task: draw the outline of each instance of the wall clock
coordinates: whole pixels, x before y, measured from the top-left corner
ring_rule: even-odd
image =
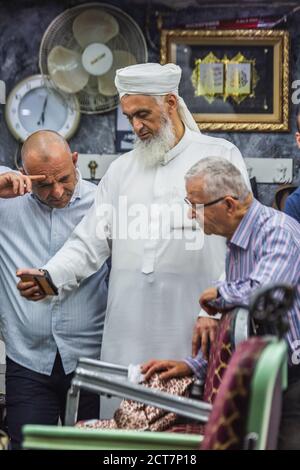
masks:
[[[38,130],[47,129],[55,130],[67,139],[71,138],[77,129],[80,121],[80,115],[79,104],[77,98],[71,95],[67,97],[56,90],[48,83],[42,75],[33,75],[23,80],[16,85],[10,93],[7,99],[5,110],[5,116],[8,127],[10,131],[17,140],[23,142],[29,134]]]

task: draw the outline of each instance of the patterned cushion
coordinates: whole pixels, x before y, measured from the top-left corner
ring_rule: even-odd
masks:
[[[232,327],[234,320],[234,316],[230,313],[222,316],[219,325],[215,342],[211,345],[209,353],[209,358],[206,378],[203,396],[203,400],[209,403],[213,403],[221,383],[225,371],[231,358],[234,346],[233,347],[232,334]]]
[[[179,423],[174,425],[166,430],[166,432],[176,433],[185,434],[197,434],[204,435],[205,431],[205,425],[200,423],[195,423],[189,422],[191,423]]]
[[[233,314],[231,313],[223,315],[219,323],[217,333],[216,340],[210,347],[207,373],[202,401],[203,400],[210,403],[213,403],[225,372],[233,352],[232,330],[235,318]],[[186,423],[181,423],[181,419],[179,416],[177,424],[165,430],[168,432],[172,432],[190,434],[188,433],[204,434],[205,430],[205,425],[196,423],[194,424],[190,422]]]
[[[94,429],[126,429],[158,431],[163,431],[169,428],[177,422],[178,416],[174,413],[166,411],[166,410],[131,400],[123,399],[112,420],[95,420],[81,421],[76,424],[76,427]],[[147,382],[144,382],[144,386],[173,394],[179,396],[187,396],[189,393],[189,389],[194,380],[190,377],[185,377],[163,381],[160,379],[158,374],[154,374]]]
[[[254,370],[258,359],[262,351],[268,343],[266,340],[260,337],[253,337],[243,343],[239,344],[231,360],[215,398],[213,409],[205,429],[205,436],[201,448],[203,450],[237,450],[243,448],[243,440],[246,430],[246,422],[248,414],[250,391],[250,386]]]
[[[191,422],[186,423],[181,417],[177,416],[173,413],[167,413],[163,410],[139,404],[130,400],[124,400],[112,420],[93,420],[76,423],[78,427],[90,428],[131,429],[146,429],[154,431],[161,431],[181,433],[204,434],[205,425]],[[230,313],[223,316],[219,323],[217,333],[216,340],[210,347],[207,373],[203,396],[203,400],[213,404],[225,371],[231,358],[234,346],[232,339],[232,332],[235,319],[234,314]],[[149,385],[155,388],[179,395],[184,395],[180,389],[181,379],[175,379],[157,384],[157,376],[154,376]],[[155,419],[151,419],[152,412],[154,412]]]

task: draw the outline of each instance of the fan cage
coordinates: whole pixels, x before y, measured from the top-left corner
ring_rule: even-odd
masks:
[[[73,36],[72,29],[73,22],[78,15],[83,12],[90,9],[98,9],[110,14],[119,22],[119,34],[105,44],[112,50],[116,50],[121,49],[129,52],[135,56],[138,63],[148,62],[148,55],[146,41],[139,26],[129,15],[118,8],[111,5],[96,3],[89,3],[77,6],[70,9],[66,10],[55,18],[50,24],[43,35],[39,53],[39,65],[41,73],[48,79],[49,75],[47,60],[50,51],[56,46],[64,46],[80,53],[83,51]],[[115,109],[119,103],[119,96],[108,97],[100,94],[98,90],[97,81],[96,77],[90,76],[88,84],[78,93],[73,94],[63,93],[51,79],[51,86],[64,95],[66,99],[71,96],[76,96],[79,102],[81,112],[85,114],[91,114],[104,113]]]

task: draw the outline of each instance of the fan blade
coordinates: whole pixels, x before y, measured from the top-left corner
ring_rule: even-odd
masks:
[[[91,9],[82,13],[75,18],[72,28],[73,32],[75,38],[82,48],[84,48],[90,44],[95,43],[106,43],[118,34],[119,30],[119,26],[118,23],[113,16],[102,10],[96,9]]]
[[[56,46],[50,51],[47,62],[48,62],[48,68],[49,74],[54,83],[63,91],[69,93],[76,93],[86,86],[89,78],[89,74],[84,69],[81,63],[81,58],[80,54],[62,46]]]
[[[98,77],[98,86],[99,92],[105,96],[113,96],[117,94],[117,90],[114,83],[115,75],[117,70],[127,66],[136,64],[137,62],[136,58],[129,52],[121,50],[113,51],[113,62],[112,66],[108,72],[102,76]]]

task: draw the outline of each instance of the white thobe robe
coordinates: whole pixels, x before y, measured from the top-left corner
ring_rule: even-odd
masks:
[[[184,175],[191,166],[202,158],[211,156],[224,157],[238,167],[249,184],[246,168],[239,150],[226,140],[207,136],[186,129],[183,138],[166,156],[165,164],[152,168],[145,167],[134,151],[123,155],[113,162],[98,187],[95,203],[91,210],[76,228],[71,237],[64,246],[45,267],[50,273],[55,284],[60,288],[67,290],[79,284],[81,280],[95,272],[111,254],[112,261],[101,357],[103,361],[125,365],[136,364],[153,358],[168,359],[182,359],[191,354],[192,330],[199,311],[199,297],[202,291],[219,278],[224,270],[226,245],[223,237],[205,235],[203,249],[188,249],[190,240],[201,240],[203,233],[199,228],[192,230],[193,222],[186,217],[183,223],[171,222],[169,239],[156,238],[135,239],[119,236],[113,237],[111,244],[99,236],[104,224],[111,236],[120,217],[126,218],[126,208],[119,198],[126,197],[128,209],[133,212],[128,218],[129,223],[135,211],[139,212],[139,205],[142,212],[154,204],[184,204],[185,186]],[[113,204],[116,213],[103,216],[98,214],[104,204]],[[149,217],[148,230],[154,234],[156,221],[154,211]],[[108,407],[102,417],[111,417]]]

